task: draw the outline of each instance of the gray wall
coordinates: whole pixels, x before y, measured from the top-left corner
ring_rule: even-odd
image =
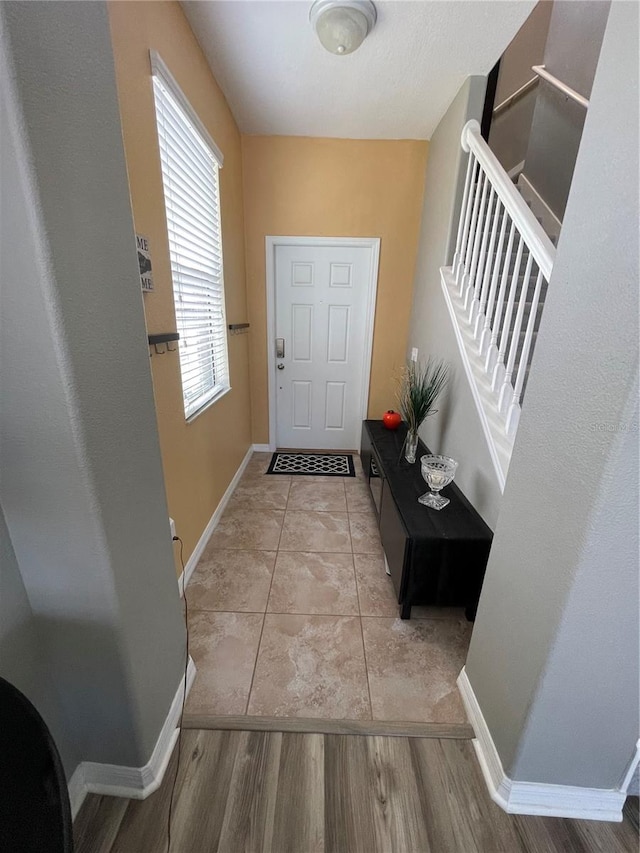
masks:
[[[542,0],[536,6],[501,57],[495,99],[496,107],[534,77],[531,66],[543,63],[546,42],[553,3],[548,0]],[[525,160],[537,94],[537,86],[521,96],[503,111],[494,117],[490,128],[489,143],[493,151],[505,170],[509,171]]]
[[[2,511],[0,506],[0,675],[24,693],[36,707],[52,733],[64,760],[66,772],[70,774],[78,762],[78,754],[65,724],[61,706],[48,671],[37,633],[36,624],[19,570]]]
[[[501,493],[482,428],[465,372],[440,282],[440,268],[451,261],[455,243],[456,227],[461,200],[466,158],[460,146],[460,133],[467,120],[481,117],[486,81],[484,77],[471,77],[466,81],[438,126],[430,142],[426,174],[424,204],[415,278],[411,328],[409,336],[409,348],[418,347],[421,362],[429,355],[444,359],[450,364],[452,377],[437,414],[428,417],[420,431],[421,437],[433,452],[444,453],[460,461],[455,480],[489,525],[495,527],[501,500]]]
[[[585,109],[567,98],[542,80],[537,89],[536,102],[526,156],[525,175],[558,218],[562,221],[586,115]],[[553,5],[543,63],[550,72],[581,94],[589,99],[610,6],[606,0],[556,0]]]
[[[139,766],[147,762],[180,680],[184,659],[184,633],[172,555],[158,439],[107,12],[105,3],[17,3],[1,4],[4,32],[0,78],[9,116],[2,124],[2,269],[0,461],[0,500],[49,671],[62,704],[66,728],[80,760]]]
[[[548,294],[525,401],[467,661],[467,673],[508,775],[520,780],[605,788],[616,788],[635,747],[639,722],[638,648],[638,282],[638,5],[614,2],[610,14]]]

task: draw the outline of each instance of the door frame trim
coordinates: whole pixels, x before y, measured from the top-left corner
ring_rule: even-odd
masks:
[[[367,292],[364,351],[365,359],[362,381],[360,404],[361,420],[367,419],[373,343],[373,337],[379,270],[380,237],[373,237],[265,236],[266,264],[267,352],[269,423],[269,447],[272,451],[276,449],[276,405],[275,382],[275,353],[274,349],[275,331],[275,299],[276,295],[275,278],[275,255],[277,246],[290,246],[309,245],[318,247],[367,248],[371,249],[371,264]]]

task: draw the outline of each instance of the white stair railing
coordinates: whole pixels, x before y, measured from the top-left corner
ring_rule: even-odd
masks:
[[[469,121],[462,130],[461,141],[463,150],[469,154],[453,264],[446,274],[458,308],[451,312],[455,322],[466,327],[458,330],[458,341],[471,341],[476,351],[470,355],[478,364],[478,358],[494,397],[495,413],[485,413],[485,422],[489,423],[496,412],[503,425],[506,443],[512,442],[518,425],[523,394],[530,365],[544,297],[555,259],[555,247],[482,137],[477,121]]]

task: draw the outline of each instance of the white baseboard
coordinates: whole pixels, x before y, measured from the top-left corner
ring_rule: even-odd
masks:
[[[458,678],[457,683],[468,717],[476,736],[473,743],[486,784],[492,799],[507,813],[618,822],[622,821],[622,810],[626,797],[625,791],[617,789],[599,789],[511,780],[505,773],[498,753],[464,667]]]
[[[256,447],[250,446],[233,478],[229,484],[211,518],[205,528],[194,550],[187,561],[183,573],[177,578],[181,597],[188,583],[224,511]]]
[[[640,758],[640,738],[636,743],[634,751],[621,781],[620,788],[626,795],[631,795],[638,796],[640,793],[640,780],[639,776]]]
[[[271,452],[276,449],[269,444],[253,444],[253,452]]]
[[[136,799],[144,799],[156,790],[161,784],[180,731],[179,727],[180,717],[185,696],[185,680],[183,676],[178,687],[150,758],[146,765],[139,767],[133,767],[87,762],[82,762],[75,771],[68,784],[72,815],[74,820],[87,793],[92,793]],[[186,683],[186,695],[188,695],[196,675],[196,669],[191,656],[188,661]]]

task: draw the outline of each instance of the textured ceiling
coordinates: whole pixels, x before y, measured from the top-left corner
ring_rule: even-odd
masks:
[[[535,5],[533,0],[377,0],[378,22],[359,50],[348,56],[334,56],[322,48],[308,20],[310,3],[305,0],[200,0],[182,3],[192,27],[227,98],[241,131],[250,134],[296,135],[353,138],[429,138],[467,75],[488,73]]]

